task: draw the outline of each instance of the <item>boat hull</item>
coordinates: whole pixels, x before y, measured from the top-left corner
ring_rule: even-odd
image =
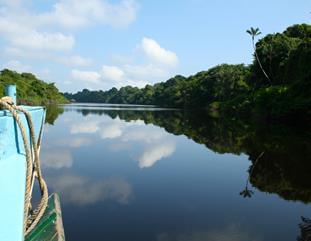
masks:
[[[5,110],[0,110],[0,172],[1,170],[0,179],[0,198],[1,202],[0,209],[0,240],[11,241],[20,241],[24,240],[24,234],[23,230],[24,220],[25,181],[26,179],[26,160],[24,147],[21,132],[18,126],[10,112]],[[41,107],[29,107],[23,106],[24,109],[30,112],[32,117],[36,139],[38,140],[45,117],[45,110]],[[30,141],[28,123],[23,113],[20,113],[19,115]]]
[[[31,232],[25,237],[25,241],[65,241],[64,228],[63,230],[62,216],[61,212],[59,196],[58,195],[54,193],[49,197],[48,206],[43,216],[40,220],[35,229]]]

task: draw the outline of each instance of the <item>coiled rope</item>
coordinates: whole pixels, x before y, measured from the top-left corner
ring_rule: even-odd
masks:
[[[24,235],[27,236],[35,227],[43,216],[47,206],[48,200],[48,191],[46,183],[42,176],[40,162],[40,147],[41,143],[42,127],[41,128],[39,137],[38,142],[36,140],[34,127],[31,114],[26,110],[18,106],[14,105],[12,98],[8,97],[2,97],[0,100],[0,106],[7,110],[11,113],[13,117],[20,129],[23,141],[24,148],[26,156],[26,185],[24,207]],[[32,190],[36,178],[38,181],[41,194],[41,198],[39,203],[35,209],[33,209],[31,204],[32,194]],[[30,136],[30,143],[29,141],[26,130],[22,122],[20,117],[19,112],[21,112],[25,115],[28,125]]]

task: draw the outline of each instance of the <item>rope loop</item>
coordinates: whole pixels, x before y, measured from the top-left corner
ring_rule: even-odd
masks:
[[[1,98],[0,99],[0,106],[7,110],[11,113],[21,132],[26,158],[26,185],[24,205],[24,236],[28,235],[35,227],[38,223],[43,215],[46,209],[48,201],[48,191],[46,183],[42,176],[40,162],[40,145],[41,137],[37,143],[35,134],[35,130],[31,114],[26,110],[18,106],[14,105],[13,98],[6,96]],[[35,209],[33,209],[31,204],[32,194],[35,178],[38,181],[41,194],[41,199],[39,203]],[[25,126],[24,126],[19,113],[23,113],[25,116],[28,124],[28,128],[30,135],[30,143],[27,133]],[[41,125],[40,136],[42,132],[42,127]]]

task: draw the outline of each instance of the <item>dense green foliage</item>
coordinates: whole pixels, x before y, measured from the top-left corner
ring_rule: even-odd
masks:
[[[4,89],[6,85],[13,84],[17,85],[17,99],[19,103],[23,104],[38,105],[42,105],[63,103],[67,103],[68,101],[58,90],[54,83],[46,83],[41,80],[37,79],[33,74],[29,73],[24,73],[20,74],[14,71],[9,70],[5,69],[0,72],[0,97],[4,96]]]
[[[209,103],[224,101],[234,98],[243,93],[248,91],[249,88],[245,80],[249,73],[249,67],[242,65],[233,65],[223,64],[205,71],[203,71],[187,78],[183,76],[178,75],[164,82],[158,83],[152,86],[148,85],[140,89],[136,87],[127,86],[119,89],[113,88],[107,91],[90,91],[86,89],[75,94],[64,93],[66,97],[81,102],[96,102],[111,103],[134,104],[149,104],[167,107],[177,107],[181,108],[194,107],[208,107]]]
[[[256,43],[255,48],[258,59],[255,58],[251,66],[222,64],[189,77],[176,76],[164,82],[146,86],[140,89],[136,87],[127,86],[119,89],[113,88],[107,91],[90,91],[86,89],[75,94],[64,94],[68,98],[80,102],[95,102],[129,104],[151,104],[166,107],[189,108],[205,108],[215,111],[248,116],[254,116],[268,119],[273,118],[284,118],[311,117],[311,26],[306,24],[289,26],[283,33],[269,34]],[[263,68],[270,78],[264,75]]]

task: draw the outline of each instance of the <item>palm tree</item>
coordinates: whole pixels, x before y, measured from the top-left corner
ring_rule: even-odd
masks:
[[[255,56],[260,67],[263,73],[268,80],[271,85],[271,81],[269,77],[265,71],[258,56],[256,49],[255,42],[255,37],[261,34],[260,30],[259,29],[259,28],[254,29],[256,28],[251,27],[250,29],[246,31],[247,33],[251,35],[252,39],[253,49],[254,47]]]
[[[244,197],[245,198],[251,198],[251,196],[255,193],[253,191],[248,188],[248,181],[245,188],[245,189],[240,192],[240,195]]]

